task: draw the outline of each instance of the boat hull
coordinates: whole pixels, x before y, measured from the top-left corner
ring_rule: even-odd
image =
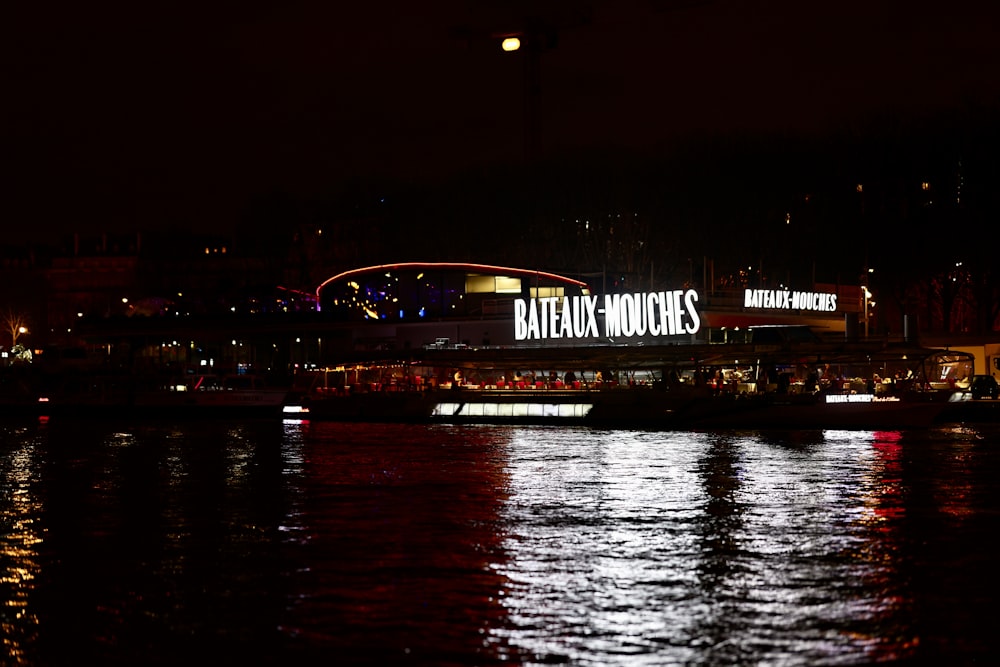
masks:
[[[402,422],[429,420],[435,402],[429,395],[421,392],[366,392],[340,395],[312,395],[289,401],[286,405],[285,416],[306,419],[340,421]]]
[[[790,429],[825,428],[836,429],[882,429],[925,428],[941,422],[947,414],[948,403],[920,397],[906,400],[877,400],[868,396],[827,403],[822,396],[797,396],[721,397],[692,392],[662,392],[643,389],[621,389],[604,391],[494,390],[444,390],[421,392],[387,392],[332,396],[299,402],[304,410],[295,412],[302,418],[321,420],[520,424],[576,424],[613,428],[623,427],[685,429],[719,428]]]
[[[162,392],[136,393],[127,393],[112,395],[65,395],[55,394],[42,396],[20,406],[20,415],[32,417],[55,418],[85,418],[89,417],[144,418],[238,417],[243,418],[279,418],[288,391],[270,390],[239,391],[211,393]]]
[[[712,428],[874,430],[928,428],[939,423],[946,407],[944,402],[917,399],[855,402],[851,401],[828,403],[820,397],[810,397],[806,400],[783,400],[770,398],[760,399],[734,400],[730,409],[719,409],[688,420],[688,426]]]

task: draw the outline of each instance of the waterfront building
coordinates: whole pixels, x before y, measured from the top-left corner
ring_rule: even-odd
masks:
[[[413,262],[362,267],[330,277],[317,288],[318,311],[330,322],[359,326],[357,338],[374,347],[414,348],[444,341],[469,346],[588,346],[619,343],[638,345],[690,342],[723,342],[740,340],[739,331],[755,325],[806,325],[825,337],[856,336],[861,307],[859,286],[810,285],[805,289],[731,289],[702,292],[683,285],[670,289],[597,295],[585,280],[537,270],[470,263]]]
[[[596,277],[601,274],[570,275],[530,268],[454,262],[411,262],[354,267],[331,274],[316,285],[290,283],[289,257],[235,252],[229,238],[176,238],[104,235],[92,238],[73,237],[71,244],[46,253],[31,253],[4,265],[9,285],[30,285],[31,298],[16,308],[31,308],[32,332],[27,341],[35,348],[38,363],[80,361],[82,351],[93,363],[115,368],[205,365],[234,369],[247,368],[281,375],[376,353],[472,348],[545,351],[627,347],[632,356],[655,347],[746,342],[750,326],[801,324],[827,342],[866,339],[869,295],[863,285],[813,284],[784,287],[720,286],[707,274],[701,284],[651,285],[639,293]],[[894,328],[899,340],[910,337],[906,325]],[[300,275],[319,276],[315,266]],[[610,309],[614,316],[610,327],[605,316]]]
[[[178,300],[146,298],[123,304],[102,282],[64,279],[65,285],[90,286],[90,295],[101,295],[110,310],[77,319],[74,332],[91,347],[122,363],[255,365],[273,372],[337,362],[347,354],[435,349],[581,349],[601,347],[648,347],[746,342],[749,327],[764,325],[804,325],[825,340],[857,339],[862,308],[859,286],[811,285],[804,289],[734,289],[699,291],[689,287],[598,295],[584,279],[534,269],[470,263],[409,262],[356,268],[328,277],[312,292],[276,288],[236,303],[233,290],[218,276],[213,282],[230,308],[210,310],[178,307]],[[144,272],[132,260],[123,260],[123,276]],[[208,300],[202,285],[199,302]],[[243,266],[241,276],[255,268]]]

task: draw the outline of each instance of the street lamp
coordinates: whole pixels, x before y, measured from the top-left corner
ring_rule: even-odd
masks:
[[[869,290],[867,286],[862,286],[863,310],[863,319],[865,327],[865,337],[868,338],[869,334],[870,308],[874,309],[876,303],[870,299],[873,295]]]
[[[524,51],[524,125],[525,159],[530,164],[537,158],[541,149],[540,128],[541,64],[541,55],[543,51],[554,48],[557,42],[557,32],[555,26],[542,21],[529,19],[525,21],[523,28],[512,32],[494,34],[501,40],[502,51],[509,52]]]
[[[862,306],[865,338],[869,338],[870,328],[870,322],[869,307],[874,307],[876,303],[870,299],[873,295],[869,289],[874,269],[868,265],[867,248],[865,254],[865,267],[861,276],[859,277],[862,282],[861,289]]]

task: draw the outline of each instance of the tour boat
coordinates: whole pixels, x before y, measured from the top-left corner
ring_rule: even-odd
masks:
[[[966,395],[954,380],[972,371],[969,355],[915,346],[856,345],[812,343],[779,347],[728,344],[651,347],[596,347],[574,350],[537,348],[530,350],[425,349],[404,360],[390,356],[303,373],[285,408],[286,416],[323,420],[417,421],[447,423],[535,423],[592,425],[598,427],[693,428],[923,428],[954,417],[954,402]],[[560,369],[549,373],[507,373],[510,368]],[[603,369],[617,380],[599,380],[593,369]],[[462,381],[451,378],[457,368]],[[578,379],[566,382],[564,372]],[[826,370],[818,380],[816,368]]]
[[[126,375],[80,373],[69,374],[34,390],[30,400],[20,400],[25,415],[44,417],[180,417],[205,416],[276,417],[280,414],[288,392],[287,388],[269,387],[255,376],[198,374],[175,379],[150,380]]]
[[[280,414],[288,394],[288,388],[270,386],[261,378],[252,374],[232,374],[194,373],[174,382],[163,382],[152,388],[135,390],[130,406],[134,412],[168,415],[227,415],[236,414],[261,417]]]

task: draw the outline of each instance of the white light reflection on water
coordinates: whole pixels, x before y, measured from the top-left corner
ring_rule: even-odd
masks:
[[[282,431],[283,435],[280,455],[281,465],[281,476],[288,481],[289,503],[277,528],[284,538],[291,543],[303,544],[308,540],[308,533],[305,528],[302,507],[303,502],[301,486],[301,480],[305,474],[306,461],[303,452],[304,433],[308,431],[309,423],[301,420],[287,420],[283,422]]]
[[[873,549],[869,520],[873,497],[883,491],[879,439],[890,442],[899,435],[868,432],[799,432],[779,438],[748,434],[606,432],[565,429],[545,432],[526,430],[515,433],[511,443],[508,560],[496,567],[510,582],[504,601],[512,623],[495,635],[541,661],[580,664],[734,664],[746,661],[787,664],[850,664],[904,653],[911,638],[895,636],[891,618],[903,604],[885,564],[886,535],[879,535],[881,548]],[[869,631],[872,627],[888,630],[889,639]]]

